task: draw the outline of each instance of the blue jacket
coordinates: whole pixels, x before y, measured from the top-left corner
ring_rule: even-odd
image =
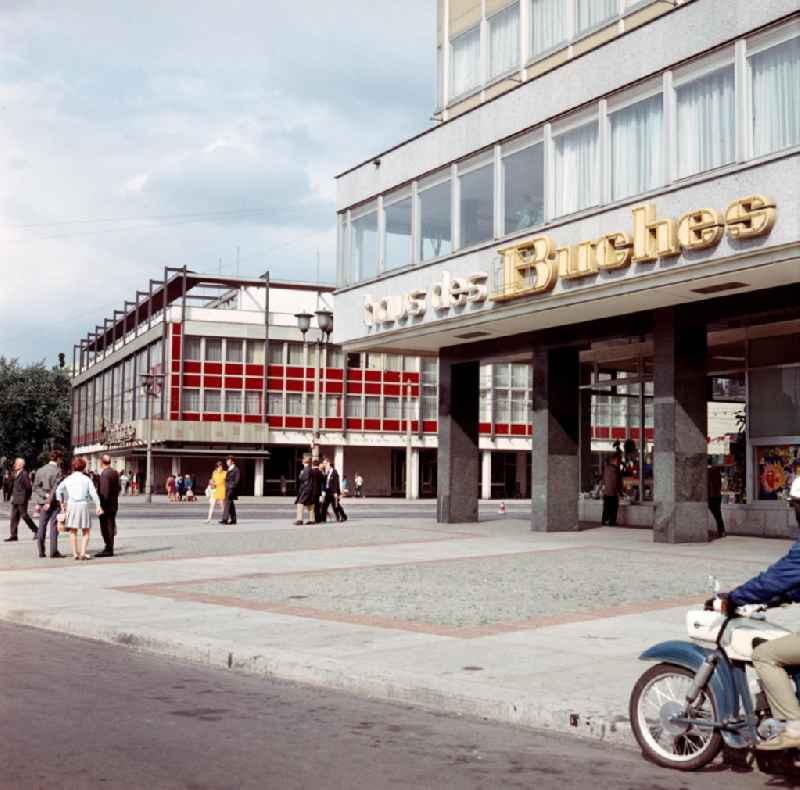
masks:
[[[800,539],[792,545],[787,554],[763,572],[733,590],[729,594],[729,599],[736,606],[751,603],[764,603],[773,598],[782,597],[791,602],[800,602]]]

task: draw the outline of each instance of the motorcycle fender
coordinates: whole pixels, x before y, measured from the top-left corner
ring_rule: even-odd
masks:
[[[705,660],[713,651],[685,641],[673,640],[654,645],[639,656],[640,660],[669,663],[696,672]],[[720,720],[724,722],[734,720],[738,714],[738,702],[733,678],[728,664],[722,659],[717,665],[709,685],[716,701]]]

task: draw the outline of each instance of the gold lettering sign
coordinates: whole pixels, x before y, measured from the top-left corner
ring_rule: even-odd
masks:
[[[776,223],[776,204],[764,195],[754,194],[734,201],[725,209],[724,220],[714,208],[695,209],[684,214],[676,221],[671,218],[658,218],[654,204],[646,204],[632,208],[633,234],[620,231],[609,233],[599,238],[556,248],[551,236],[541,234],[516,245],[499,249],[501,272],[497,293],[492,295],[493,301],[504,301],[547,292],[553,289],[559,277],[567,280],[592,277],[601,272],[621,269],[633,263],[647,264],[685,252],[706,249],[719,244],[726,229],[732,239],[745,240],[768,234]]]

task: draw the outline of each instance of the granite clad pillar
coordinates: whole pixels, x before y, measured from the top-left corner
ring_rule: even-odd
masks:
[[[535,531],[574,531],[578,529],[579,449],[580,432],[579,351],[577,347],[555,348],[542,347],[535,350],[533,357],[533,430],[532,453],[532,506],[531,529]]]
[[[707,542],[709,538],[707,524],[707,396],[706,381],[707,333],[702,318],[697,317],[698,308],[669,307],[654,311],[654,417],[655,439],[654,466],[654,541],[670,543]]]
[[[437,522],[442,523],[478,522],[478,498],[481,466],[479,450],[479,361],[455,362],[442,352],[439,359],[438,411]]]
[[[591,444],[592,436],[591,393],[589,389],[580,391],[579,401],[580,415],[579,468],[580,479],[579,492],[592,492],[595,483],[592,459],[592,449]],[[592,368],[585,364],[580,366],[580,386],[590,385],[592,377]]]

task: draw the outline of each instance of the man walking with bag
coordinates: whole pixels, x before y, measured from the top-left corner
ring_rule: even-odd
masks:
[[[25,460],[17,457],[14,464],[14,477],[11,498],[10,535],[4,542],[14,542],[18,540],[18,525],[20,520],[24,521],[36,537],[38,533],[38,529],[28,512],[28,505],[32,492],[32,484],[25,468]]]
[[[327,518],[328,507],[332,507],[335,517],[338,522],[343,522],[348,519],[340,503],[341,490],[339,474],[329,459],[323,457],[323,474],[325,477],[325,494],[322,509],[321,519],[324,524]]]
[[[58,485],[64,477],[61,465],[64,454],[60,451],[56,450],[50,453],[49,462],[36,471],[33,493],[33,501],[39,516],[39,526],[37,534],[37,539],[40,559],[45,557],[45,538],[49,525],[50,533],[50,558],[57,558],[64,557],[58,550],[58,541],[57,518],[59,508],[54,500],[53,495]]]
[[[234,457],[230,456],[226,459],[227,465],[227,471],[225,481],[225,495],[223,511],[223,515],[220,524],[236,525],[237,521],[237,516],[235,502],[238,498],[238,491],[241,474],[239,468],[236,466]]]
[[[101,471],[98,491],[101,507],[103,512],[99,517],[100,526],[105,546],[102,551],[93,556],[98,557],[114,557],[114,543],[116,532],[116,515],[118,510],[119,496],[122,488],[119,473],[111,467],[111,457],[106,454],[101,457]]]

